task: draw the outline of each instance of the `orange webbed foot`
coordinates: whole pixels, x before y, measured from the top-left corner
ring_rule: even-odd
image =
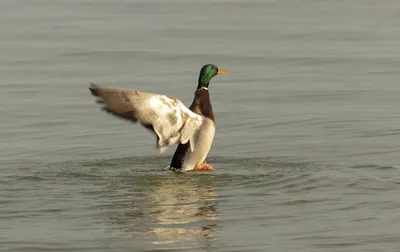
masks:
[[[210,171],[214,170],[213,166],[211,166],[211,165],[204,162],[203,164],[196,166],[195,166],[194,170],[199,171]]]

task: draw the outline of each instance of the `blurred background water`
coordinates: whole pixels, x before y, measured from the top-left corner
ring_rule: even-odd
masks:
[[[365,0],[346,1],[280,0],[261,1],[209,0],[200,1],[86,0],[2,0],[0,4],[0,192],[0,248],[5,251],[341,251],[397,251],[400,244],[399,197],[400,84],[400,2]],[[216,168],[215,172],[178,174],[162,171],[169,163],[174,147],[159,155],[154,148],[154,136],[141,127],[118,120],[99,111],[87,89],[89,82],[171,95],[190,105],[201,65],[212,63],[231,71],[228,75],[214,77],[210,87],[211,97],[217,122],[217,133],[208,160]]]

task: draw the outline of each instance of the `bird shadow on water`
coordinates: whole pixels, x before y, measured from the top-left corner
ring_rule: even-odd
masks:
[[[215,175],[208,173],[180,173],[162,170],[168,159],[162,157],[134,157],[89,161],[66,165],[70,168],[62,170],[72,176],[83,176],[91,179],[92,174],[94,180],[103,179],[102,188],[94,193],[102,202],[101,206],[107,213],[101,218],[106,218],[105,222],[111,227],[109,231],[113,232],[117,229],[134,238],[137,243],[150,243],[154,245],[173,246],[175,244],[197,246],[210,246],[219,228],[217,217],[221,214],[218,208],[218,195],[216,189],[217,180]]]
[[[150,174],[146,177],[134,175],[122,178],[118,181],[114,181],[110,186],[111,190],[125,191],[130,188],[131,194],[124,193],[115,203],[120,206],[120,211],[109,216],[112,223],[116,224],[126,232],[131,233],[135,236],[144,238],[154,244],[168,244],[182,242],[186,243],[200,238],[204,241],[211,241],[219,228],[216,221],[219,213],[217,201],[218,197],[215,186],[216,181],[211,177],[200,175],[192,176],[185,174]]]

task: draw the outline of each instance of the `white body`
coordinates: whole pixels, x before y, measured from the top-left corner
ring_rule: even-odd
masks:
[[[192,152],[188,150],[183,163],[182,168],[184,171],[193,170],[195,166],[200,165],[204,162],[210,150],[214,137],[216,128],[214,122],[206,117],[203,122],[201,130],[196,134],[195,142],[194,151]]]

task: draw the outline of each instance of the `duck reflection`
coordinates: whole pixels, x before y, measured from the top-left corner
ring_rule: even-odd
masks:
[[[215,176],[208,174],[181,174],[169,173],[136,178],[126,181],[134,187],[136,192],[129,203],[131,209],[124,213],[124,216],[118,220],[126,225],[130,222],[136,227],[131,227],[133,231],[147,234],[146,240],[150,238],[153,244],[162,244],[188,241],[202,237],[209,239],[213,239],[213,234],[219,229],[216,220],[219,213],[217,205],[217,196],[215,188]]]

